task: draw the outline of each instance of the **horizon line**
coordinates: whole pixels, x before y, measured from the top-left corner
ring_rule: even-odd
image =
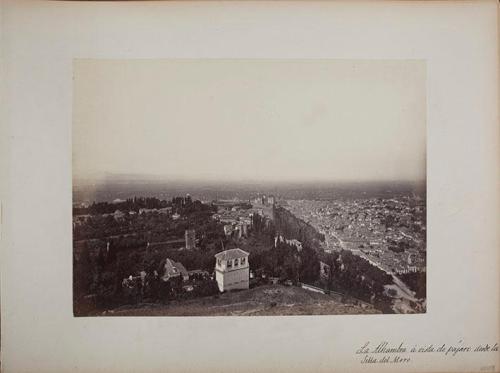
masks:
[[[350,183],[406,183],[421,184],[427,182],[427,178],[417,179],[333,179],[319,178],[297,179],[258,179],[242,178],[238,179],[228,178],[193,178],[173,177],[150,175],[108,175],[101,177],[72,177],[73,186],[79,185],[92,184],[133,183],[182,183],[205,184],[289,184],[337,183],[339,184]]]

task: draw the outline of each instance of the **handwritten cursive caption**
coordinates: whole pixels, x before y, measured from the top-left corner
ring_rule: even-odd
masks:
[[[453,358],[462,354],[475,353],[485,353],[498,352],[498,343],[490,344],[485,344],[469,345],[465,344],[463,339],[454,344],[434,344],[422,345],[401,343],[392,345],[385,341],[380,342],[375,344],[369,341],[364,343],[355,353],[360,356],[360,362],[363,364],[405,364],[410,363],[416,354],[440,354],[449,358]]]

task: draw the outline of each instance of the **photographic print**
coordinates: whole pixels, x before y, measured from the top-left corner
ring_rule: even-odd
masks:
[[[73,93],[73,304],[74,316],[247,316],[403,314],[426,313],[426,62],[417,60],[267,60],[252,59],[90,60],[74,60]]]

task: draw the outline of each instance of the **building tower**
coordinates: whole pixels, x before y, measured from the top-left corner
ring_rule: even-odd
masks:
[[[189,229],[185,230],[185,248],[188,250],[192,250],[196,248],[196,241],[195,237],[196,237],[194,229]]]
[[[221,292],[238,289],[249,289],[249,266],[248,259],[249,253],[237,248],[235,249],[225,250],[215,255],[216,261],[215,267],[216,281]]]

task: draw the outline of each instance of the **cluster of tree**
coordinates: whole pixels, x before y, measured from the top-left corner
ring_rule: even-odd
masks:
[[[170,229],[166,228],[160,228],[159,231],[153,230],[146,232],[138,232],[137,234],[123,235],[110,238],[87,240],[75,243],[75,247],[81,252],[94,253],[90,255],[95,255],[101,265],[103,260],[107,263],[114,261],[119,253],[131,251],[130,255],[142,256],[143,259],[148,259],[151,255],[143,254],[146,252],[151,253],[168,251],[172,259],[182,262],[187,267],[193,269],[213,269],[214,255],[223,247],[228,244],[221,224],[213,220],[209,220],[203,225],[199,225],[195,235],[199,238],[196,250],[177,250],[184,245],[184,234],[186,229],[190,226],[188,222],[177,222],[175,228]],[[132,261],[143,266],[151,266],[144,260],[136,260]],[[133,272],[137,270],[129,265],[129,272]],[[148,242],[152,248],[147,247]]]
[[[140,278],[134,280],[134,286],[121,288],[121,292],[114,296],[116,301],[121,299],[122,303],[131,304],[142,302],[157,302],[166,303],[170,301],[187,299],[206,296],[211,296],[219,294],[217,283],[215,281],[208,278],[190,283],[192,290],[186,291],[183,287],[185,284],[181,276],[174,277],[166,281],[152,272],[148,272],[145,277],[144,286]]]
[[[235,205],[235,206],[239,207],[238,208],[243,210],[247,210],[252,208],[252,204],[247,202],[241,202]]]
[[[382,218],[381,222],[385,227],[387,229],[393,227],[396,223],[396,219],[394,215],[388,214]]]
[[[191,197],[173,199],[170,205],[181,214],[181,219],[173,220],[170,214],[151,213],[128,215],[117,222],[113,217],[93,216],[74,228],[74,287],[75,313],[88,313],[89,308],[85,306],[87,297],[91,297],[93,301],[90,310],[115,307],[148,299],[152,301],[162,301],[190,296],[212,295],[217,288],[211,280],[197,281],[193,290],[187,293],[175,285],[175,281],[166,283],[154,275],[155,271],[161,276],[166,257],[181,263],[188,269],[202,269],[212,273],[215,261],[214,256],[226,242],[222,224],[210,218],[215,207],[191,200]],[[185,229],[196,227],[197,249],[190,251],[177,249],[183,245]],[[131,275],[136,276],[142,271],[147,273],[147,286],[143,287],[141,282],[131,288],[123,288],[122,281]],[[177,246],[169,246],[173,240]]]
[[[212,204],[205,204],[198,200],[194,200],[188,195],[185,197],[174,197],[171,202],[172,210],[182,215],[187,214],[203,213],[208,214],[212,214],[217,211],[217,207]]]
[[[231,209],[235,208],[239,210],[247,210],[252,208],[252,204],[248,202],[242,202],[240,201],[236,202],[230,201],[232,202],[222,201],[213,201],[212,203],[220,208],[227,210],[231,210]]]
[[[410,244],[408,241],[404,240],[397,241],[391,240],[389,242],[389,250],[398,253],[404,252],[410,248]]]
[[[209,223],[211,219],[209,219],[214,212],[215,207],[211,205],[206,205],[199,201],[193,201],[189,198],[176,197],[170,203],[173,210],[181,215],[182,219],[174,220],[170,214],[151,212],[131,215],[125,214],[122,218],[117,220],[112,216],[94,215],[83,220],[73,228],[73,240],[103,239],[116,236],[125,236],[131,234],[138,235],[148,242],[159,241],[165,241],[176,237],[182,238],[185,230],[189,227],[203,228]],[[137,198],[129,200],[133,203],[141,204],[145,201],[155,201],[164,202],[154,198]],[[212,231],[216,228],[208,226],[205,230]],[[220,233],[222,228],[217,231]]]
[[[400,278],[411,290],[415,291],[417,298],[426,298],[426,272],[417,272],[415,273],[410,273],[404,274],[399,276]]]
[[[252,217],[252,229],[254,234],[258,235],[261,240],[265,241],[270,247],[274,242],[274,238],[276,234],[276,230],[273,222],[269,219],[263,216],[254,213]]]
[[[405,249],[399,245],[390,245],[388,246],[389,250],[390,250],[396,253],[401,253],[405,251]]]
[[[330,290],[339,292],[365,301],[386,312],[390,310],[390,301],[384,294],[384,285],[392,283],[392,278],[382,270],[374,266],[364,259],[346,250],[322,255],[322,261],[329,266],[330,269],[322,281],[323,285]]]
[[[309,283],[313,283],[317,281],[319,277],[319,262],[318,255],[316,251],[306,246],[299,252],[296,246],[288,244],[285,242],[278,242],[276,246],[264,251],[256,253],[252,253],[249,258],[252,268],[259,269],[269,276],[277,277],[282,281],[290,280],[294,283],[304,282]]]
[[[117,210],[124,211],[133,211],[137,212],[141,209],[160,209],[170,207],[172,207],[174,211],[188,213],[194,211],[208,210],[213,211],[217,210],[213,205],[205,204],[198,200],[194,200],[188,195],[185,197],[174,197],[171,201],[161,200],[155,197],[135,197],[127,199],[123,201],[109,202],[93,202],[89,207],[75,206],[73,208],[73,215],[91,215],[108,214],[113,213]]]
[[[219,251],[222,247],[222,243],[226,243],[226,238],[222,224],[211,219],[209,219],[203,223],[196,225],[196,235],[198,238],[198,246],[202,252],[209,251],[207,252]]]
[[[77,251],[81,254],[74,257],[73,282],[75,313],[83,315],[105,309],[114,308],[127,304],[134,304],[140,302],[165,302],[173,300],[201,296],[206,296],[218,294],[218,289],[215,282],[203,276],[193,277],[189,283],[194,289],[188,292],[181,286],[185,285],[180,278],[173,278],[166,282],[162,280],[165,262],[167,257],[177,262],[181,262],[188,270],[195,269],[205,270],[209,273],[213,272],[215,251],[194,250],[196,251],[163,250],[149,249],[143,246],[129,250],[124,249],[115,244],[118,241],[112,241],[108,247],[103,241],[96,240],[80,245]],[[134,275],[133,286],[123,287],[123,280]],[[143,270],[146,274],[144,286],[139,275]],[[89,296],[93,296],[94,301],[90,306],[86,300]]]
[[[300,241],[304,244],[314,249],[320,249],[320,242],[324,242],[325,238],[324,234],[320,233],[311,225],[298,218],[289,211],[282,207],[278,206],[273,206],[273,213],[275,229],[286,237],[292,239],[296,239]]]
[[[412,224],[411,226],[411,230],[415,233],[421,233],[423,230],[421,226],[417,224]]]
[[[105,216],[97,215],[88,218],[80,224],[73,227],[73,239],[78,240],[91,239],[105,237],[109,236],[126,234],[130,232],[130,221],[133,219],[128,217],[121,222],[117,221],[111,216]]]
[[[114,213],[116,210],[125,211],[138,211],[142,208],[152,209],[156,208],[157,209],[163,208],[171,206],[171,203],[165,200],[161,200],[155,197],[134,197],[118,202],[94,202],[88,207],[73,207],[73,215],[82,215],[89,214],[93,215]]]

